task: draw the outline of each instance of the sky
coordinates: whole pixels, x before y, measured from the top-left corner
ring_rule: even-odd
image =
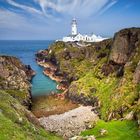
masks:
[[[71,19],[76,18],[78,25],[78,31],[83,34],[89,34],[93,33],[97,35],[100,35],[104,37],[113,37],[114,33],[124,28],[133,27],[140,27],[140,0],[0,0],[0,40],[50,40],[59,39],[70,34],[71,28]]]

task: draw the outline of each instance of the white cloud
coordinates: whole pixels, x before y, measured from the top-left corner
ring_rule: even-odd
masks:
[[[22,9],[31,13],[43,14],[42,13],[40,10],[35,9],[35,8],[24,5],[18,3],[12,0],[7,0],[7,2],[11,5]]]
[[[117,3],[117,0],[113,0],[105,6],[99,13],[100,14],[102,14],[106,11],[111,7]]]
[[[32,0],[36,3],[40,5],[41,9],[41,10],[36,9],[35,7],[31,7],[26,5],[20,4],[16,2],[13,0],[5,0],[11,5],[17,7],[26,11],[30,13],[36,13],[40,15],[44,15],[48,18],[52,18],[53,19],[57,18],[56,20],[60,18],[53,15],[53,13],[58,13],[64,16],[68,16],[82,18],[86,18],[92,15],[94,15],[98,13],[101,14],[103,13],[116,3],[119,0]],[[56,18],[53,18],[54,16]]]
[[[0,29],[1,29],[5,28],[3,29],[14,30],[33,30],[37,28],[37,27],[39,28],[41,26],[45,27],[44,26],[46,23],[48,21],[43,18],[39,16],[38,16],[35,18],[30,18],[30,19],[27,17],[21,14],[15,13],[14,11],[10,11],[5,9],[0,9]],[[41,24],[40,22],[41,20]]]
[[[27,25],[27,19],[24,17],[13,12],[6,10],[0,9],[0,16],[1,14],[0,19],[0,28],[7,28],[11,29],[12,27],[12,29],[17,28],[23,27],[23,26]]]
[[[101,11],[103,7],[105,12],[109,8],[116,3],[116,0],[53,0],[55,1],[49,0],[33,0],[38,3],[42,9],[42,12],[43,10],[44,14],[48,14],[48,11],[50,8],[55,11],[62,14],[66,15],[70,15],[74,17],[74,16],[82,18],[91,16],[91,15],[96,14],[96,13]]]
[[[53,22],[52,21],[45,18],[41,16],[36,16],[36,18],[32,18],[30,19],[27,17],[21,14],[15,13],[14,11],[10,11],[5,9],[0,9],[0,38],[3,39],[7,38],[10,39],[41,39],[48,39],[56,37],[55,33],[60,33],[61,29],[54,28],[57,26],[57,23]],[[58,30],[60,31],[55,31]]]

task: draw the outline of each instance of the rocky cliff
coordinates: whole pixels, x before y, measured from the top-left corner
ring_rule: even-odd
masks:
[[[116,33],[113,39],[109,39],[98,43],[94,43],[86,45],[86,47],[77,47],[77,43],[72,43],[56,42],[48,49],[41,51],[37,54],[37,60],[39,64],[43,65],[47,65],[47,69],[49,69],[53,76],[62,76],[65,81],[68,85],[68,91],[65,96],[71,99],[71,100],[85,104],[89,104],[93,105],[96,113],[98,113],[101,118],[105,120],[118,119],[137,119],[140,125],[140,91],[139,81],[140,83],[140,28],[130,28],[128,29],[124,29]],[[52,70],[52,66],[56,68]]]
[[[14,57],[8,56],[0,56],[0,89],[4,90],[10,94],[14,97],[18,98],[23,105],[29,106],[30,104],[30,97],[31,99],[30,92],[31,85],[30,81],[33,75],[34,77],[35,73],[31,68],[30,66],[24,65],[20,62],[20,60]]]
[[[123,65],[127,63],[132,56],[133,54],[134,56],[136,52],[139,47],[140,31],[140,29],[138,28],[132,28],[130,29],[126,29],[122,30],[119,32],[115,34],[112,46],[113,49],[111,50],[110,59],[111,60],[116,63],[118,64],[122,64]]]
[[[30,66],[26,66],[21,63],[17,58],[9,56],[0,56],[0,131],[0,139],[3,140],[21,140],[19,139],[28,140],[44,140],[48,139],[51,140],[55,140],[62,139],[58,137],[45,131],[41,125],[40,126],[38,119],[26,108],[30,108],[31,103],[30,96],[30,88],[31,86],[30,81],[32,77],[35,73],[31,68]]]

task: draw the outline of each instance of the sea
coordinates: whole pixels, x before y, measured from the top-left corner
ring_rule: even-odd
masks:
[[[43,68],[38,65],[37,64],[35,60],[35,54],[40,50],[42,50],[47,48],[55,41],[36,41],[38,40],[30,41],[32,40],[28,41],[5,40],[1,40],[0,43],[0,55],[7,55],[14,56],[20,59],[24,64],[29,65],[33,68],[32,69],[36,72],[36,74],[33,78],[31,84],[32,82],[32,86],[31,90],[32,96],[38,96],[47,95],[51,93],[52,92],[57,92],[56,85],[57,87],[57,83],[54,81],[53,81],[48,77],[43,74]]]

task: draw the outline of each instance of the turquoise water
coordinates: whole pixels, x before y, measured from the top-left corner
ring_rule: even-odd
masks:
[[[32,69],[34,69],[36,71],[36,75],[32,80],[32,95],[35,96],[44,95],[48,94],[52,91],[57,91],[56,88],[56,82],[53,81],[49,78],[43,75],[42,70],[43,72],[43,68],[37,65],[36,61],[35,60],[35,53],[40,50],[42,49],[46,49],[53,41],[0,41],[0,55],[4,54],[7,55],[15,56],[17,57],[25,64],[31,65]]]

